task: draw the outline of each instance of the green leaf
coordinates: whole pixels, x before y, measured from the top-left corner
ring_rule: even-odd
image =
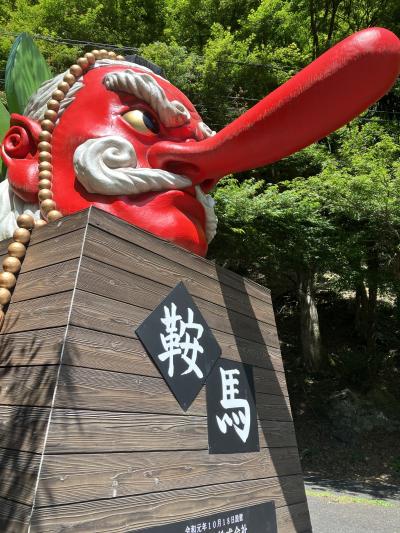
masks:
[[[10,116],[8,111],[0,100],[0,145],[9,127],[10,120]],[[0,157],[0,182],[4,179],[6,171],[6,167]]]
[[[10,52],[6,67],[5,80],[5,90],[10,112],[22,114],[29,99],[37,90],[43,82],[51,78],[51,73],[41,53],[30,36],[25,33],[21,33],[15,40]]]

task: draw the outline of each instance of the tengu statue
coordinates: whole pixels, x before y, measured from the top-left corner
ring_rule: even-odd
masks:
[[[352,119],[387,92],[397,77],[400,67],[400,41],[388,30],[373,28],[358,33],[342,41],[226,127],[216,134],[207,127],[188,98],[164,78],[148,68],[104,52],[87,54],[66,73],[47,81],[30,99],[23,115],[11,114],[11,126],[2,143],[2,157],[7,167],[7,179],[0,184],[0,239],[11,237],[17,226],[16,217],[26,211],[38,219],[53,220],[94,205],[158,236],[173,242],[199,255],[205,255],[208,243],[215,234],[217,222],[209,193],[220,178],[229,173],[250,169],[272,163],[320,139]]]

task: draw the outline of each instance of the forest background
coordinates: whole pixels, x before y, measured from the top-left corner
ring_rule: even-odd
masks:
[[[220,229],[208,256],[233,270],[271,288],[278,324],[304,470],[331,477],[395,481],[400,479],[400,378],[400,83],[391,92],[352,123],[318,143],[271,166],[223,179],[214,193]],[[188,95],[211,128],[219,130],[342,38],[358,30],[372,26],[383,26],[400,35],[400,2],[392,0],[0,0],[0,92],[4,87],[6,59],[16,34],[25,31],[32,35],[54,74],[66,69],[83,51],[103,47],[127,54],[140,53],[163,68],[168,79]]]

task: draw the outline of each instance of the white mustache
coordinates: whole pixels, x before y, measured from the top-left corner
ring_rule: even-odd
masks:
[[[119,136],[109,136],[100,138],[87,140],[76,149],[73,160],[76,177],[88,192],[107,195],[128,195],[173,189],[181,189],[191,186],[192,182],[187,178],[161,169],[145,168],[136,168],[137,158],[132,144],[123,137]]]

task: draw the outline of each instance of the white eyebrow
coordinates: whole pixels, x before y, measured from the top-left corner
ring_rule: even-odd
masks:
[[[144,73],[140,73],[130,70],[118,71],[107,73],[103,79],[103,83],[108,90],[125,92],[133,95],[150,105],[157,114],[163,124],[167,127],[178,127],[190,122],[190,114],[186,107],[180,102],[176,100],[170,101],[167,97],[164,90],[150,74]]]

